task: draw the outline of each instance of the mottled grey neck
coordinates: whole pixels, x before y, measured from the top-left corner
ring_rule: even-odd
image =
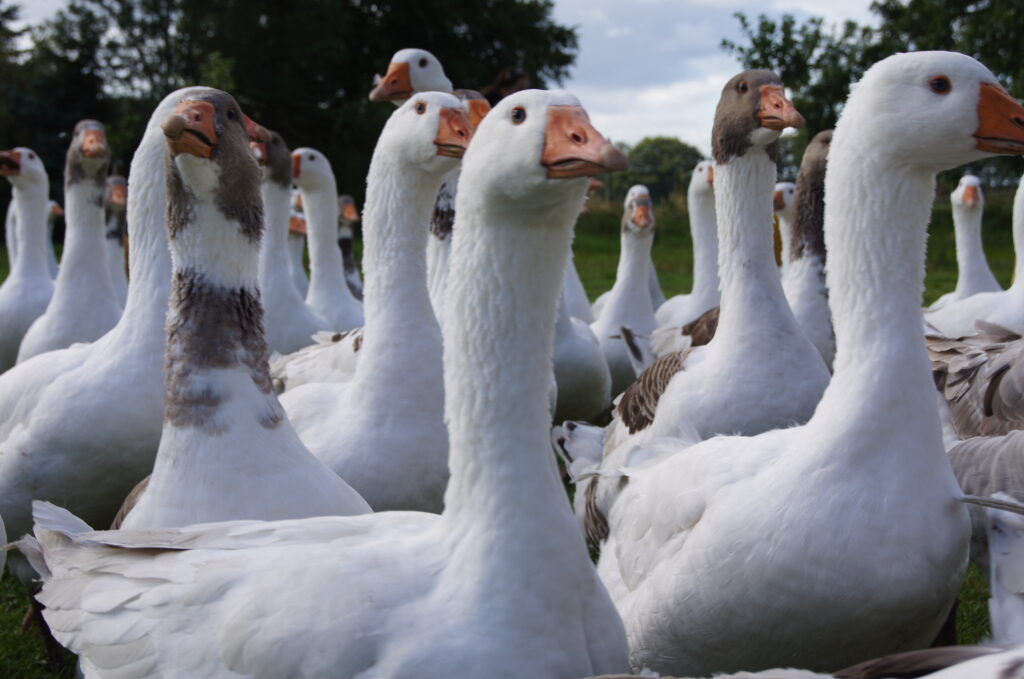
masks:
[[[125,237],[127,233],[127,221],[126,210],[122,209],[112,209],[108,210],[106,224],[106,238],[117,242],[118,244],[123,245]]]
[[[815,255],[825,260],[824,227],[824,195],[825,167],[823,163],[801,168],[797,177],[795,194],[790,259],[797,260],[805,256]]]
[[[435,237],[441,240],[447,240],[451,235],[453,230],[455,215],[455,197],[459,174],[459,167],[446,176],[438,192],[430,225],[430,233]]]

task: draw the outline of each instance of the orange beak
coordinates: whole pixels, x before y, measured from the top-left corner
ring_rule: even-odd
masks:
[[[782,190],[775,190],[773,197],[773,209],[777,212],[783,210],[785,207],[785,202]]]
[[[20,169],[21,155],[20,151],[14,150],[0,151],[0,176],[16,176],[20,174]]]
[[[302,235],[306,235],[306,226],[305,219],[297,216],[291,216],[289,223],[289,231],[291,234]]]
[[[268,130],[256,123],[246,115],[242,113],[244,123],[251,142],[261,143],[265,144],[271,142],[271,136]]]
[[[346,203],[343,208],[342,213],[344,219],[350,221],[359,221],[359,215],[353,203]]]
[[[714,166],[709,165],[708,168],[708,183],[713,186],[714,184]]]
[[[83,155],[88,158],[94,158],[101,157],[107,153],[107,147],[104,132],[98,129],[88,129],[83,131],[82,150]]]
[[[996,154],[1019,155],[1024,153],[1024,108],[1000,86],[990,83],[981,83],[977,109],[979,124],[974,136],[977,141],[976,146],[978,150]]]
[[[292,154],[292,161],[293,178],[299,178],[301,175],[301,154]],[[301,210],[301,202],[299,206]]]
[[[250,148],[258,164],[262,167],[266,166],[268,162],[268,156],[265,142],[250,141]]]
[[[413,95],[409,64],[392,62],[389,66],[386,74],[369,94],[369,100],[376,102],[406,99]]]
[[[202,158],[210,158],[218,142],[214,121],[215,109],[212,103],[204,101],[183,101],[176,107],[175,111],[161,126],[167,139],[173,156],[187,153]]]
[[[472,136],[474,128],[465,110],[444,107],[440,113],[438,131],[434,143],[437,148],[437,155],[455,158],[462,158]]]
[[[474,129],[478,126],[483,119],[490,110],[490,106],[487,100],[483,99],[472,99],[467,102],[469,107],[469,119]]]
[[[650,206],[645,204],[635,204],[631,221],[640,229],[645,229],[652,224],[651,211]]]
[[[125,206],[127,201],[127,190],[125,186],[119,185],[111,187],[110,202],[113,204],[120,206]]]
[[[62,208],[59,204],[54,203],[51,207],[51,217],[55,218],[64,216],[64,212]],[[121,188],[123,192],[123,187],[118,187]]]
[[[805,123],[804,119],[785,95],[781,85],[763,85],[760,89],[761,98],[759,111],[757,116],[761,122],[762,127],[773,130],[780,131],[787,127],[802,128]]]
[[[586,176],[590,177],[628,168],[626,156],[592,127],[585,110],[579,106],[553,106],[549,108],[541,164],[547,168],[547,177],[553,179],[569,178]]]
[[[979,192],[977,187],[973,185],[969,185],[964,190],[962,198],[965,204],[970,207],[974,207],[979,201]]]
[[[298,211],[303,211],[303,201],[301,192],[294,193],[293,205],[294,209]],[[295,164],[294,156],[293,157],[293,168]]]

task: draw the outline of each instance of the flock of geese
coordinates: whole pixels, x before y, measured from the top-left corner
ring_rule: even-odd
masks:
[[[0,171],[14,187],[6,231],[12,272],[0,288],[0,510],[8,537],[7,568],[24,583],[43,631],[75,653],[84,677],[494,677],[579,679],[631,671],[646,676],[1007,678],[1024,673],[1024,370],[1024,274],[1005,292],[990,273],[981,244],[982,186],[967,175],[952,195],[960,276],[956,288],[921,315],[925,243],[937,172],[998,154],[1024,154],[1024,110],[975,59],[948,51],[897,54],[875,64],[851,90],[835,130],[817,132],[807,148],[795,184],[776,183],[776,146],[783,129],[805,125],[775,73],[748,69],[725,83],[712,125],[712,159],[694,167],[687,195],[694,248],[693,291],[664,300],[650,259],[656,220],[649,190],[635,185],[625,198],[615,287],[590,306],[570,253],[573,229],[594,176],[626,168],[626,158],[592,126],[579,100],[564,91],[519,90],[492,107],[475,91],[455,89],[435,57],[422,49],[397,51],[369,99],[396,104],[374,147],[362,216],[338,189],[329,160],[313,148],[296,148],[246,116],[230,94],[201,86],[171,92],[153,111],[126,178],[107,176],[111,153],[99,121],[76,125],[64,168],[67,238],[58,270],[48,238],[48,178],[38,155],[23,146],[0,154]],[[948,621],[970,557],[990,574],[993,645],[928,649]],[[1024,265],[1024,191],[1018,191],[1013,214],[1019,268]],[[352,256],[352,225],[361,220],[363,280]],[[782,231],[781,269],[773,248],[773,212]]]

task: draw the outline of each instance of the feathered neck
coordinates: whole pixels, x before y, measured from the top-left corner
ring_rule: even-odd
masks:
[[[328,186],[319,186],[310,189],[301,188],[302,197],[308,230],[308,245],[310,265],[310,279],[309,300],[347,298],[354,300],[345,281],[341,254],[336,242],[337,234],[338,210],[336,187],[332,177]]]
[[[990,290],[995,279],[986,259],[982,240],[982,210],[980,205],[973,209],[961,204],[954,203],[952,208],[958,269],[956,291],[967,295],[969,290],[977,290],[974,286],[981,285]]]
[[[711,295],[717,298],[720,286],[718,265],[719,257],[719,247],[714,193],[690,190],[688,194],[688,206],[691,236],[693,244],[693,285],[691,294],[696,296]]]
[[[110,300],[114,299],[114,291],[108,267],[100,265],[108,255],[105,250],[105,229],[103,209],[104,176],[89,177],[80,172],[78,181],[65,183],[66,218],[65,246],[57,281],[88,289],[90,295],[102,295]]]
[[[1014,198],[1012,216],[1012,226],[1015,257],[1015,268],[1012,288],[1024,291],[1024,175],[1022,177]]]
[[[290,203],[290,191],[288,186],[272,181],[264,180],[261,185],[261,193],[264,205],[265,225],[259,259],[259,268],[260,288],[265,296],[280,286],[294,286],[290,277],[290,269],[287,237]]]
[[[11,272],[11,276],[41,276],[50,277],[46,243],[47,233],[46,222],[48,182],[24,182],[19,185],[12,182],[14,207],[17,220],[16,226],[18,251]]]

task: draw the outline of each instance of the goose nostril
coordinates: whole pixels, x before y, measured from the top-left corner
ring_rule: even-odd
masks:
[[[1024,117],[1019,116],[1015,116],[1013,119],[1014,124],[1020,127],[1024,128]]]
[[[575,132],[571,134],[572,141],[577,144],[583,144],[586,140],[584,136],[579,133]]]

